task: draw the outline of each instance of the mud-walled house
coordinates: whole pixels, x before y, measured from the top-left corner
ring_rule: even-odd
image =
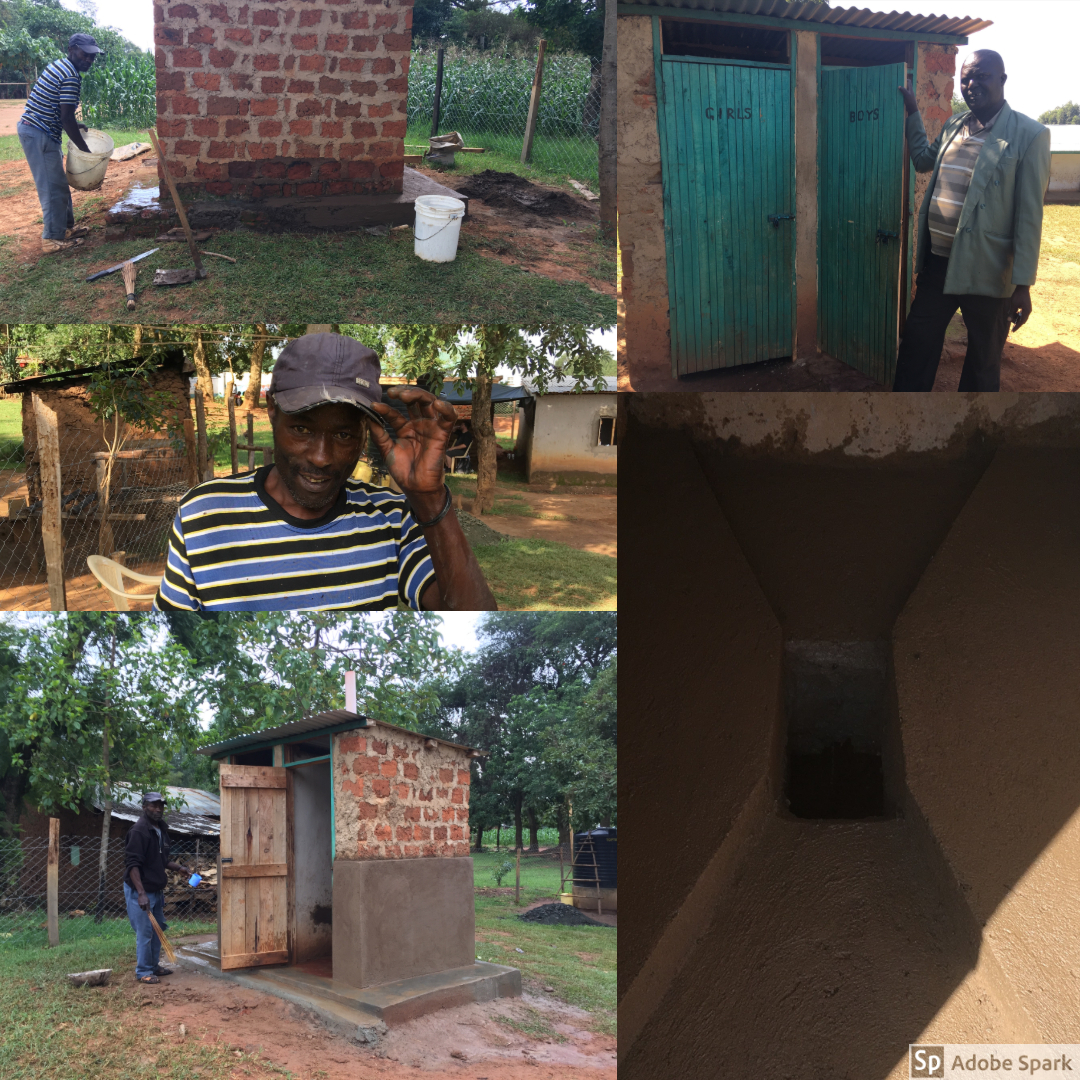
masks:
[[[409,999],[411,1014],[462,1002],[521,993],[518,971],[475,961],[473,872],[469,849],[470,759],[480,754],[464,746],[426,736],[341,709],[201,748],[201,752],[220,762],[221,840],[219,963],[222,970],[285,964],[340,987],[361,989],[394,984],[396,996]]]

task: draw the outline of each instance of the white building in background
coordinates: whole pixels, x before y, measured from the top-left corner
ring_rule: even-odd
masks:
[[[1075,192],[1080,199],[1080,124],[1048,125],[1051,135],[1051,168],[1048,192],[1052,194],[1058,192]]]

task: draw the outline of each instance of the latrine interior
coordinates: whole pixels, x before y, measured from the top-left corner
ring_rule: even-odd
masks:
[[[706,22],[662,19],[660,23],[663,55],[671,55],[785,64],[790,60],[790,37],[789,32]]]
[[[292,960],[329,977],[332,973],[332,877],[333,865],[331,811],[331,774],[329,760],[310,760],[325,757],[330,754],[330,736],[321,736],[301,743],[288,744],[286,760],[292,777],[293,808],[294,906],[294,931]]]

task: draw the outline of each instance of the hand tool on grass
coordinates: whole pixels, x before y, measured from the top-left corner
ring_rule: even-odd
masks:
[[[237,261],[235,258],[222,254],[200,249],[200,254],[220,258],[230,262],[231,263],[236,263]]]
[[[125,289],[127,296],[127,306],[128,310],[134,310],[136,306],[135,297],[135,286],[137,270],[133,262],[129,261],[123,264],[123,278]]]
[[[169,961],[175,963],[177,958],[174,948],[168,940],[161,927],[152,913],[148,908],[147,913],[153,928]]]
[[[154,285],[171,285],[189,283],[207,276],[207,272],[203,267],[186,214],[162,151],[155,131],[151,128],[149,133],[153,144],[188,243],[189,251],[195,264],[195,269],[175,270],[166,270],[160,269],[155,272]]]
[[[154,248],[130,259],[94,273],[87,277],[86,282],[88,283],[123,269],[126,265],[137,262],[160,250],[159,248]]]

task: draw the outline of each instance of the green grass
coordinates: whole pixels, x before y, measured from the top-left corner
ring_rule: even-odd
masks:
[[[476,897],[477,956],[482,960],[519,967],[527,988],[543,992],[542,986],[553,986],[557,998],[594,1013],[594,1029],[615,1035],[615,986],[617,951],[617,932],[613,927],[553,926],[523,922],[515,916],[524,906],[535,900],[557,897],[559,890],[559,862],[547,859],[523,858],[521,865],[521,907],[514,907],[514,896]],[[492,870],[506,856],[502,853],[473,853],[474,880],[478,888],[495,888]],[[513,1022],[511,1026],[538,1037],[551,1037],[543,1017],[536,1013],[530,1020]],[[502,885],[514,886],[512,870]]]
[[[20,399],[0,399],[0,469],[23,461],[24,457]]]
[[[1040,254],[1075,263],[1080,265],[1080,205],[1059,205],[1048,205],[1043,208],[1044,213]]]
[[[56,323],[113,321],[245,322],[254,310],[273,322],[380,322],[387,323],[520,322],[524,315],[535,321],[606,324],[616,321],[615,298],[597,293],[580,283],[555,281],[486,256],[471,235],[463,234],[455,262],[444,264],[429,263],[414,257],[411,229],[403,227],[384,237],[352,233],[314,235],[231,232],[215,237],[214,250],[237,259],[236,265],[209,259],[207,279],[169,290],[150,287],[154,269],[185,265],[183,252],[171,244],[139,264],[137,313],[127,312],[123,287],[114,276],[86,285],[87,274],[145,251],[150,243],[147,239],[129,240],[41,259],[37,264],[16,264],[13,245],[0,245],[0,282],[6,317],[15,321]]]
[[[572,609],[613,610],[617,609],[617,560],[612,557],[581,551],[556,542],[536,539],[511,539],[505,542],[476,548],[475,554],[500,608],[539,610]]]
[[[14,134],[0,137],[0,161],[21,160],[25,158],[18,136]],[[104,130],[113,140],[117,147],[138,141],[150,141],[145,131],[135,131],[107,128],[97,130]],[[67,139],[65,135],[63,149],[65,155],[67,150]]]

